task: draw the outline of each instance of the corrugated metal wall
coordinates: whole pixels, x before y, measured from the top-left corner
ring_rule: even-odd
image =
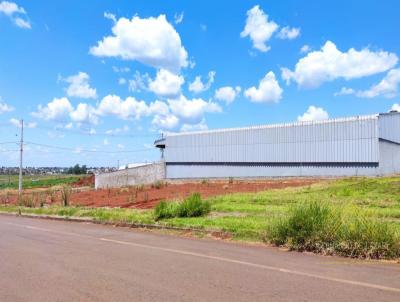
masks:
[[[379,115],[379,137],[383,139],[398,143],[400,143],[400,113],[386,113],[388,114],[383,114]]]
[[[362,117],[313,122],[273,125],[236,129],[231,129],[172,135],[166,137],[165,162],[194,163],[234,163],[246,162],[267,163],[290,163],[302,162],[306,163],[347,162],[379,162],[378,131],[378,116],[360,116]]]

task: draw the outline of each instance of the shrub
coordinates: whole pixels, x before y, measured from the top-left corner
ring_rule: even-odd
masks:
[[[161,201],[156,207],[154,211],[154,215],[156,220],[167,218],[182,217],[196,217],[203,216],[209,213],[211,209],[211,204],[207,201],[202,201],[199,193],[195,193],[186,199],[181,203],[176,203]]]
[[[61,198],[62,206],[66,207],[69,206],[70,202],[70,198],[72,191],[71,187],[67,186],[63,186],[61,190]]]
[[[276,245],[284,245],[294,250],[305,251],[311,251],[329,254],[337,254],[350,257],[371,258],[395,258],[400,256],[400,240],[399,236],[391,226],[387,223],[373,219],[366,213],[355,207],[350,207],[334,206],[324,202],[309,202],[302,203],[290,209],[287,217],[274,220],[269,226],[266,235],[266,239]]]
[[[199,217],[205,215],[209,213],[211,209],[211,204],[207,201],[202,201],[199,193],[194,193],[186,199],[181,203],[179,205],[177,216],[180,217]]]
[[[168,218],[172,218],[177,216],[177,211],[179,206],[177,203],[173,203],[164,201],[162,201],[155,207],[154,214],[156,220]]]
[[[28,195],[22,194],[18,196],[17,203],[18,206],[26,207],[30,207],[31,208],[35,207],[34,200],[32,195]]]

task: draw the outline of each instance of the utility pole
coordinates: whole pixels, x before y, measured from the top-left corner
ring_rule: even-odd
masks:
[[[24,122],[22,118],[20,122],[21,127],[20,144],[20,158],[19,175],[19,195],[23,194],[22,193],[22,174],[23,156],[23,138]]]

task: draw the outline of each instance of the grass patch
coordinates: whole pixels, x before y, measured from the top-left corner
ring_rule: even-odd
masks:
[[[199,193],[195,193],[190,196],[180,203],[176,203],[168,202],[163,201],[158,204],[154,210],[154,215],[156,220],[177,217],[186,217],[186,218],[203,216],[209,213],[211,209],[211,204],[207,201],[202,201],[201,197]]]
[[[60,185],[70,185],[75,182],[82,178],[87,177],[86,175],[36,175],[32,176],[28,175],[23,175],[23,188],[26,189],[44,187],[48,187]],[[0,175],[0,189],[18,189],[18,175]]]
[[[288,215],[282,218],[278,218],[271,222],[267,229],[266,240],[280,246],[284,245],[294,250],[305,251],[310,251],[328,254],[337,254],[350,257],[355,257],[379,259],[387,259],[400,257],[400,238],[398,232],[389,224],[372,217],[366,211],[356,207],[333,205],[326,202],[318,202],[314,201],[299,204],[291,208]]]

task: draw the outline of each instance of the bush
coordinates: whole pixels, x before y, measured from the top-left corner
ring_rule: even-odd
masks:
[[[199,217],[205,215],[209,213],[211,209],[211,204],[207,201],[202,201],[199,193],[194,193],[180,204],[179,204],[177,216],[180,217]]]
[[[174,203],[162,201],[156,207],[154,211],[154,215],[156,220],[167,218],[182,217],[198,217],[203,216],[209,213],[211,209],[211,204],[207,201],[202,201],[199,193],[195,193],[186,199],[181,203]]]
[[[180,204],[174,203],[163,201],[162,201],[155,207],[154,214],[156,220],[168,218],[172,218],[177,216],[177,212],[179,205]]]
[[[391,226],[387,223],[373,219],[366,213],[357,208],[335,206],[322,202],[310,202],[303,203],[291,208],[287,217],[274,220],[270,225],[267,231],[266,239],[274,244],[279,246],[284,245],[294,250],[318,252],[328,254],[337,254],[350,257],[371,258],[395,258],[400,256],[400,240],[399,236]]]

